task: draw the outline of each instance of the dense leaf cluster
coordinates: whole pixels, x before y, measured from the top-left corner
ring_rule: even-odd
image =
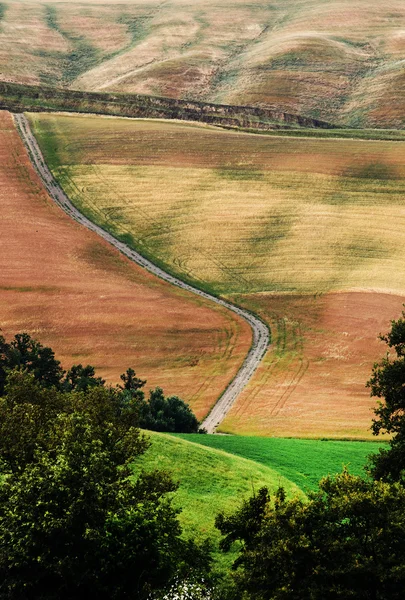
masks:
[[[286,501],[283,491],[279,491],[271,502],[268,491],[264,488],[230,517],[218,516],[217,525],[224,536],[221,546],[227,550],[234,541],[241,541],[243,546],[235,565],[236,597],[254,600],[325,600],[372,599],[389,600],[402,599],[405,586],[405,489],[399,484],[391,485],[383,482],[367,481],[344,472],[334,478],[327,478],[321,482],[319,492],[311,494],[308,501],[297,499]]]
[[[42,386],[32,373],[15,369],[9,373],[0,402],[0,454],[3,480],[0,489],[0,597],[14,600],[49,599],[71,599],[86,596],[103,599],[146,597],[154,589],[160,589],[179,573],[206,570],[209,560],[208,550],[182,539],[177,514],[167,494],[177,487],[164,472],[143,473],[134,481],[131,465],[148,448],[149,442],[137,427],[138,416],[131,403],[124,402],[120,390],[98,385],[84,391],[76,390],[68,392]]]

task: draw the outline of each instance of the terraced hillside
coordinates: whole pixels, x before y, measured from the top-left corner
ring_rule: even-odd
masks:
[[[295,436],[365,437],[368,433],[373,402],[364,386],[373,364],[385,350],[376,335],[388,329],[390,320],[399,316],[405,296],[405,271],[403,259],[405,244],[405,215],[403,203],[405,188],[405,144],[392,141],[271,137],[219,131],[213,128],[164,122],[88,117],[35,115],[30,118],[51,169],[79,208],[91,218],[126,239],[144,253],[179,275],[253,310],[272,326],[273,346],[260,369],[221,427],[223,431],[249,434]]]
[[[65,367],[80,363],[95,365],[100,374],[112,383],[118,383],[120,374],[131,365],[151,388],[159,384],[167,393],[179,395],[191,403],[199,418],[204,416],[240,366],[251,344],[251,332],[246,323],[224,309],[213,307],[203,300],[167,284],[134,265],[93,234],[71,220],[49,199],[32,167],[9,112],[0,112],[0,198],[1,208],[0,231],[0,326],[3,335],[9,338],[17,332],[26,331],[53,348]]]
[[[68,2],[53,0],[10,0],[0,3],[0,78],[31,84],[50,84],[90,91],[135,92],[232,104],[249,104],[275,107],[313,117],[358,126],[403,127],[405,122],[405,7],[402,0],[303,0],[225,0],[220,3],[209,0],[142,0],[135,3],[128,1],[80,0]]]

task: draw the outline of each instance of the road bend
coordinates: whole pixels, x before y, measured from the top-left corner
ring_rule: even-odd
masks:
[[[234,378],[227,387],[202,424],[208,433],[214,433],[250,380],[263,359],[270,342],[270,333],[268,328],[264,323],[251,313],[222,299],[209,294],[184,282],[165,271],[88,219],[77,209],[55,180],[46,164],[28,120],[24,114],[14,114],[14,121],[33,165],[53,201],[73,219],[88,229],[96,233],[114,247],[137,264],[168,283],[206,299],[231,311],[246,321],[252,329],[253,339],[251,347],[242,365]]]

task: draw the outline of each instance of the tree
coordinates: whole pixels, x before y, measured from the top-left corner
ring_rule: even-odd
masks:
[[[398,481],[401,477],[401,472],[405,470],[405,318],[404,312],[401,319],[391,321],[391,330],[387,335],[379,337],[395,352],[394,358],[389,354],[373,367],[372,375],[367,385],[371,390],[371,395],[379,399],[375,413],[376,417],[373,421],[372,430],[375,436],[385,432],[393,436],[388,449],[381,449],[378,454],[371,457],[371,472],[376,479],[382,479],[388,481]]]
[[[105,384],[105,380],[100,377],[95,377],[95,368],[90,365],[83,367],[82,364],[77,365],[73,365],[67,372],[62,384],[63,390],[70,391],[76,390],[81,391],[87,391],[88,388],[98,386],[102,386]]]
[[[140,427],[155,431],[185,433],[194,433],[198,432],[199,424],[189,405],[176,396],[165,397],[162,389],[158,387],[150,391],[149,400],[140,402],[139,407]]]
[[[322,480],[318,492],[310,495],[309,501],[298,499],[287,501],[282,490],[277,493],[272,504],[266,489],[262,489],[258,494],[244,504],[238,512],[230,517],[218,516],[216,523],[224,537],[221,546],[227,550],[234,541],[242,541],[242,549],[234,565],[236,573],[236,597],[252,600],[349,600],[394,600],[403,598],[405,582],[405,490],[401,485],[361,479],[350,475],[345,471],[340,475]]]
[[[9,600],[58,599],[65,600],[87,596],[101,599],[144,598],[153,590],[163,587],[176,575],[206,572],[209,564],[209,554],[206,546],[201,548],[192,542],[183,540],[176,510],[167,494],[177,488],[164,472],[142,474],[134,481],[131,463],[148,448],[149,442],[136,426],[136,414],[123,402],[120,391],[102,386],[91,387],[84,391],[61,392],[55,389],[43,388],[31,373],[16,370],[10,373],[0,407],[5,437],[0,436],[0,455],[4,475],[0,490],[0,596]]]
[[[136,377],[136,373],[132,368],[128,368],[126,372],[119,377],[123,382],[124,386],[119,386],[121,390],[129,392],[133,396],[135,396],[136,392],[142,388],[146,384],[146,380],[142,380]]]
[[[5,341],[4,337],[0,336],[0,397],[4,395],[7,374],[15,368],[32,374],[35,380],[44,388],[54,388],[62,392],[86,392],[93,388],[105,386],[105,380],[96,375],[95,368],[91,365],[83,366],[82,364],[74,365],[65,373],[51,348],[45,347],[25,333],[15,335],[14,339],[9,344]],[[147,382],[137,377],[134,369],[130,368],[120,376],[122,384],[117,386],[116,391],[120,399],[121,410],[125,410],[127,416],[136,414],[138,419],[138,425],[143,428],[158,431],[192,433],[199,431],[199,424],[189,405],[176,396],[165,398],[163,392],[160,388],[151,390],[147,401],[142,389]]]
[[[29,334],[25,333],[15,335],[14,339],[9,343],[6,342],[3,336],[0,336],[0,397],[4,392],[4,387],[8,370],[16,368],[24,369],[32,373],[37,381],[38,381],[45,387],[59,387],[64,374],[59,361],[55,359],[54,351],[51,348],[42,346],[39,342],[31,338]]]

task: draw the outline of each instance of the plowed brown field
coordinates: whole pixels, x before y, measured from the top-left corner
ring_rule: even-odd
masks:
[[[199,417],[204,416],[236,372],[249,348],[251,335],[248,325],[235,316],[181,290],[175,289],[139,268],[93,234],[72,221],[53,204],[44,191],[29,161],[9,113],[0,112],[0,196],[1,208],[0,231],[0,325],[3,335],[10,338],[15,332],[27,331],[45,344],[52,346],[65,367],[81,362],[95,365],[99,373],[112,383],[118,382],[120,373],[130,366],[136,369],[138,375],[148,380],[148,386],[160,385],[168,393],[178,394],[190,403]]]
[[[386,345],[378,339],[378,333],[385,333],[389,328],[391,320],[400,316],[405,296],[358,291],[316,295],[294,295],[258,294],[234,299],[257,313],[272,326],[273,344],[250,386],[241,395],[221,426],[223,432],[253,435],[346,438],[358,438],[371,437],[370,427],[375,403],[365,385],[370,376],[373,363],[385,354]]]

